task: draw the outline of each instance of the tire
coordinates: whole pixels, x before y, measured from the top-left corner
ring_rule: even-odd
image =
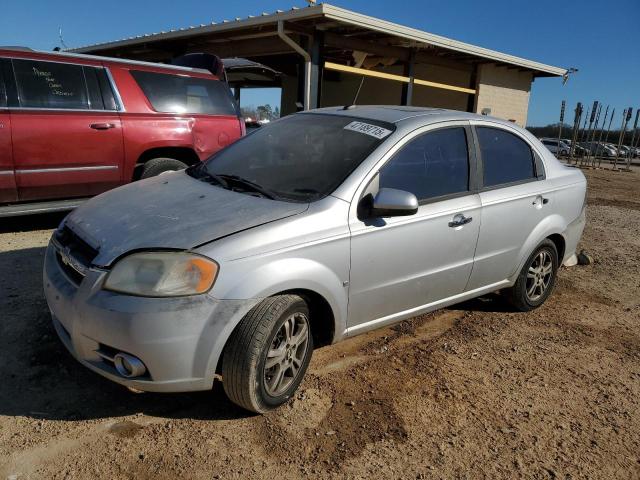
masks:
[[[513,287],[506,291],[508,300],[517,310],[525,312],[537,308],[544,303],[551,293],[555,285],[558,266],[558,253],[555,245],[550,239],[545,239],[534,251],[529,257],[525,263]],[[543,258],[544,267],[541,271],[538,265]]]
[[[178,160],[170,158],[155,158],[148,161],[144,164],[142,173],[140,178],[143,179],[153,177],[165,172],[181,170],[187,167],[186,164]]]
[[[252,309],[242,320],[232,333],[224,349],[222,363],[222,379],[225,393],[232,402],[249,411],[261,413],[274,409],[289,400],[300,384],[309,364],[313,349],[313,344],[308,306],[303,299],[295,295],[278,295],[266,299]],[[287,334],[290,330],[293,334],[287,340]],[[300,335],[296,341],[296,331]],[[303,324],[306,328],[303,334]]]

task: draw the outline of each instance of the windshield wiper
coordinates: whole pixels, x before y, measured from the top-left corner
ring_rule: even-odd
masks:
[[[237,175],[223,174],[215,174],[215,178],[216,177],[224,181],[228,185],[231,183],[241,186],[245,189],[253,191],[258,193],[265,197],[273,200],[277,198],[277,195],[270,190],[262,186],[247,179],[245,179]]]
[[[219,185],[225,189],[229,189],[230,187],[227,181],[222,177],[218,175],[210,173],[204,166],[203,164],[198,164],[195,166],[191,167],[186,170],[187,173],[197,179],[205,181],[208,180],[212,180]]]

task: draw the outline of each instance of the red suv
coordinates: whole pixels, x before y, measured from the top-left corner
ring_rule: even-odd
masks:
[[[65,53],[36,52],[26,48],[0,48],[0,216],[14,215],[72,208],[85,198],[126,183],[197,163],[244,134],[244,123],[227,84],[206,70]]]

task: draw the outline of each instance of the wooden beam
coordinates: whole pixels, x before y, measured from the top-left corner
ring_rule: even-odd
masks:
[[[367,76],[406,83],[410,83],[410,77],[386,73],[372,70],[368,70],[360,68],[352,67],[331,62],[325,62],[324,67],[325,69],[338,71],[360,75]],[[471,94],[475,94],[477,90],[473,89],[467,88],[415,78],[414,77],[413,82],[415,85],[419,85]]]
[[[324,37],[324,42],[326,46],[333,48],[362,51],[367,53],[384,57],[391,57],[403,61],[409,61],[410,53],[410,49],[390,46],[375,42],[345,36],[329,32],[325,32]]]

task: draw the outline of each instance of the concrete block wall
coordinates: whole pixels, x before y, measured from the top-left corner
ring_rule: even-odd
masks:
[[[491,64],[484,64],[479,66],[477,80],[477,91],[474,112],[481,113],[484,108],[491,108],[491,116],[513,121],[517,124],[524,127],[526,125],[532,78],[532,72],[524,72]]]

